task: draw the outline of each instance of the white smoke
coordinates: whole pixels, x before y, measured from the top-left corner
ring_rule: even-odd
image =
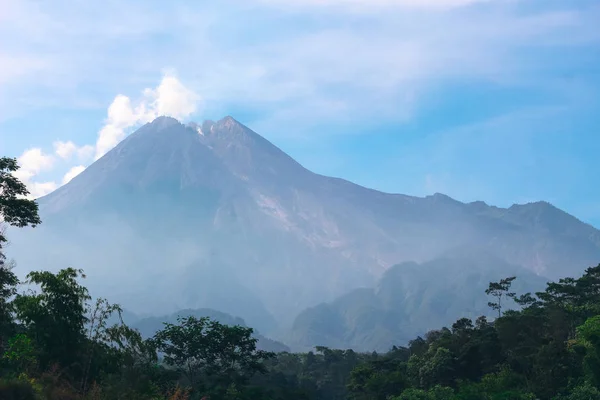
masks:
[[[196,112],[200,99],[196,93],[185,87],[174,75],[167,74],[162,79],[160,84],[155,89],[145,89],[142,94],[142,98],[134,105],[129,97],[122,95],[117,95],[109,107],[106,123],[99,133],[96,148],[95,159],[97,160],[117,145],[120,141],[124,139],[129,128],[151,121],[159,116],[169,116],[178,119],[184,119]]]

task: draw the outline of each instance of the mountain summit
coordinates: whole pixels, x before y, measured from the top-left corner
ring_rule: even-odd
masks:
[[[544,202],[501,209],[478,202],[465,204],[440,194],[423,198],[383,193],[350,183],[310,172],[270,142],[229,116],[218,121],[184,125],[172,118],[161,117],[137,130],[68,184],[39,201],[43,224],[34,230],[13,233],[12,254],[24,269],[75,266],[88,272],[90,288],[140,313],[167,313],[184,308],[209,307],[241,317],[265,333],[281,324],[288,325],[300,311],[359,287],[372,287],[390,266],[406,262],[424,263],[460,249],[482,250],[550,279],[574,274],[600,260],[600,232]]]

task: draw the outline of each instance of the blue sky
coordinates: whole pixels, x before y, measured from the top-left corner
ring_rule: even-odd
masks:
[[[117,1],[54,1],[0,0],[0,154],[19,157],[23,167],[20,176],[36,195],[47,193],[71,178],[141,124],[159,114],[168,114],[184,120],[218,119],[229,114],[259,132],[315,172],[342,177],[384,191],[421,195],[442,192],[463,201],[483,200],[499,206],[544,199],[600,228],[600,165],[600,28],[600,2],[591,0],[323,0]]]

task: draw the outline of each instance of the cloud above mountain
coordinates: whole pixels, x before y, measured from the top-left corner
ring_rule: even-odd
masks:
[[[85,170],[86,166],[93,161],[98,159],[113,148],[134,128],[140,125],[151,121],[159,116],[165,115],[180,119],[184,119],[197,111],[200,100],[199,96],[191,90],[185,87],[173,73],[169,72],[165,74],[159,84],[154,88],[144,89],[139,97],[133,100],[128,96],[120,94],[116,96],[108,108],[104,126],[100,129],[95,145],[88,144],[79,146],[72,141],[55,141],[53,145],[54,149],[54,154],[45,153],[41,148],[32,148],[25,151],[18,159],[21,168],[17,175],[27,186],[32,198],[38,198],[50,193],[71,180]],[[83,163],[71,166],[64,175],[60,184],[54,181],[41,182],[36,178],[39,174],[53,169],[61,160],[63,164],[72,165],[73,161]]]
[[[96,144],[95,159],[99,159],[118,144],[126,135],[127,129],[131,128],[140,124],[149,122],[159,116],[169,116],[179,119],[184,119],[197,111],[200,98],[196,93],[185,87],[173,74],[166,74],[156,88],[144,90],[140,99],[133,103],[129,97],[121,94],[117,95],[108,109],[108,115],[104,127],[100,130]]]

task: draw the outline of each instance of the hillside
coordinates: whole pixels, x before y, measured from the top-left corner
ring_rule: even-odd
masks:
[[[487,305],[489,299],[485,292],[490,281],[496,281],[509,276],[517,276],[511,289],[518,294],[545,290],[546,280],[523,268],[508,264],[500,259],[482,253],[458,252],[421,264],[410,262],[396,265],[387,270],[374,288],[357,289],[334,300],[306,310],[296,318],[288,342],[299,350],[306,351],[317,345],[333,348],[351,348],[358,351],[372,351],[387,352],[394,346],[405,346],[413,339],[441,326],[449,326],[458,319],[464,317],[474,320],[483,315],[493,318],[497,315]],[[516,303],[507,300],[505,308],[516,308]]]
[[[242,317],[249,325],[268,335],[290,326],[300,311],[337,298],[355,289],[372,287],[392,266],[409,262],[426,263],[458,249],[487,253],[548,279],[579,274],[584,268],[600,261],[600,232],[546,202],[499,208],[480,202],[465,204],[438,193],[424,198],[378,192],[341,179],[322,176],[309,171],[265,139],[232,118],[185,125],[171,118],[161,117],[137,130],[69,183],[39,201],[42,226],[10,232],[9,256],[18,260],[20,273],[42,266],[55,271],[67,265],[85,269],[90,289],[138,313],[167,314],[186,308],[209,308]],[[473,260],[471,269],[485,271],[484,260]]]

